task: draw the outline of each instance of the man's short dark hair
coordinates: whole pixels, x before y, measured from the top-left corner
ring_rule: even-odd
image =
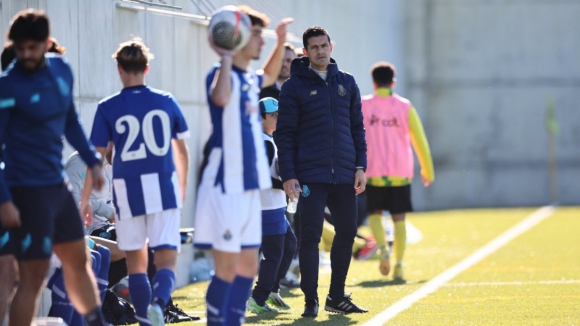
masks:
[[[236,7],[238,8],[237,9],[244,13],[248,15],[251,21],[253,27],[254,26],[258,25],[264,28],[268,26],[270,21],[266,14],[263,13],[253,9],[250,7],[246,5],[240,5]]]
[[[307,29],[303,34],[303,45],[307,50],[308,42],[308,38],[324,35],[326,35],[330,44],[331,40],[327,30],[319,26],[312,26]]]
[[[46,41],[48,39],[50,32],[50,26],[48,18],[45,13],[45,12],[32,9],[26,9],[19,12],[11,21],[10,28],[6,37],[14,43],[18,43],[29,40],[40,42]]]
[[[150,60],[154,59],[153,55],[140,38],[136,37],[131,40],[121,43],[118,49],[112,56],[122,68],[124,71],[132,73],[140,73],[144,72]]]
[[[377,85],[379,87],[390,87],[395,79],[395,75],[396,71],[394,65],[388,62],[378,62],[371,67],[371,73],[373,80]]]
[[[13,45],[11,42],[5,44],[1,56],[1,70],[4,71],[13,60],[14,60],[16,56]],[[60,45],[56,39],[50,36],[50,38],[52,45],[48,52],[52,53],[56,53],[62,55],[64,55],[66,51],[66,48]]]

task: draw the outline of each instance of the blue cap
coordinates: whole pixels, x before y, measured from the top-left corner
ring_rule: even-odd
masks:
[[[271,97],[265,97],[259,101],[260,112],[264,114],[270,114],[278,112],[278,101],[275,99]]]

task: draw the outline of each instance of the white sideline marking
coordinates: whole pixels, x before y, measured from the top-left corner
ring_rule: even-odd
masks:
[[[512,286],[531,285],[547,285],[570,284],[580,284],[580,280],[551,280],[549,281],[523,281],[501,282],[460,282],[444,284],[443,286],[448,287],[463,287],[484,286]]]
[[[446,270],[429,281],[423,286],[414,292],[398,301],[380,313],[364,324],[364,326],[382,325],[403,311],[409,308],[416,302],[432,293],[459,274],[482,260],[499,249],[518,236],[524,233],[539,223],[553,214],[556,209],[552,206],[546,206],[539,209],[511,228],[488,243],[475,252],[452,267]]]

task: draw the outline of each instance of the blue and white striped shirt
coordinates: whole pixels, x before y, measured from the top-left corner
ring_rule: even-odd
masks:
[[[144,86],[128,87],[99,103],[90,138],[96,147],[106,147],[111,140],[116,145],[113,160],[113,194],[118,218],[124,219],[142,215],[155,213],[174,208],[181,208],[182,204],[177,174],[175,169],[171,147],[171,139],[182,139],[190,137],[188,128],[180,108],[171,94]]]
[[[223,107],[215,105],[211,99],[211,84],[220,66],[216,64],[208,75],[206,80],[207,98],[209,105],[213,129],[206,148],[206,154],[201,182],[205,184],[210,182],[215,186],[221,186],[223,192],[232,194],[254,189],[266,189],[271,187],[271,183],[264,143],[262,137],[262,127],[258,104],[263,77],[250,70],[245,71],[233,66],[231,75],[232,90],[228,104]]]

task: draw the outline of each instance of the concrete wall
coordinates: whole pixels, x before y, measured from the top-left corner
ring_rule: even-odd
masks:
[[[422,210],[462,207],[542,205],[549,201],[547,162],[547,141],[544,119],[547,98],[553,99],[561,129],[557,142],[560,200],[566,204],[579,204],[580,158],[580,112],[573,107],[580,99],[579,31],[580,1],[565,0],[379,0],[360,2],[344,0],[299,0],[274,2],[267,0],[213,0],[213,6],[246,3],[272,16],[272,29],[283,16],[295,17],[296,22],[289,27],[296,36],[294,44],[301,47],[301,34],[307,26],[320,25],[328,29],[335,47],[333,54],[341,69],[351,72],[355,77],[363,94],[373,92],[368,68],[376,61],[389,60],[399,68],[397,92],[413,101],[421,116],[430,142],[436,168],[436,182],[431,188],[423,189],[417,177],[413,190],[415,209]],[[65,46],[76,76],[75,93],[81,118],[89,131],[98,100],[121,89],[111,55],[119,43],[133,36],[142,37],[155,55],[147,82],[152,86],[174,92],[185,113],[193,135],[189,142],[192,158],[188,194],[182,222],[183,226],[193,226],[196,170],[201,159],[201,148],[211,130],[203,87],[205,74],[217,58],[207,46],[205,27],[186,19],[149,12],[117,8],[115,0],[0,0],[0,33],[4,34],[10,19],[18,10],[27,7],[46,8],[53,22],[53,34]],[[202,14],[191,0],[169,0],[170,4],[183,7],[185,13]],[[266,37],[266,44],[261,60],[254,63],[254,68],[260,67],[274,43],[273,37]]]
[[[580,1],[504,0],[483,1],[467,0],[412,0],[405,3],[405,51],[407,58],[404,72],[407,76],[407,94],[415,103],[423,119],[434,157],[437,179],[431,190],[422,193],[418,204],[421,209],[457,207],[541,205],[550,201],[547,155],[547,134],[545,126],[545,114],[548,99],[554,100],[561,131],[557,139],[560,202],[564,204],[580,204],[580,156],[580,112],[576,109],[580,98],[579,21]]]
[[[46,9],[51,19],[52,34],[67,50],[66,56],[72,66],[75,76],[75,94],[77,107],[86,132],[90,132],[98,101],[122,89],[116,68],[116,64],[111,56],[121,42],[137,36],[142,38],[156,57],[151,63],[147,82],[150,86],[170,91],[175,95],[185,114],[192,136],[188,141],[192,162],[189,176],[188,197],[183,212],[182,227],[193,227],[193,216],[195,201],[196,170],[200,163],[202,146],[210,132],[209,116],[206,103],[203,82],[203,77],[217,58],[207,44],[205,27],[194,23],[190,20],[115,7],[118,1],[104,0],[0,0],[0,33],[4,35],[11,18],[17,11],[29,7]],[[193,4],[188,1],[179,1],[185,12],[191,12]],[[65,157],[71,153],[72,149],[67,147]]]

